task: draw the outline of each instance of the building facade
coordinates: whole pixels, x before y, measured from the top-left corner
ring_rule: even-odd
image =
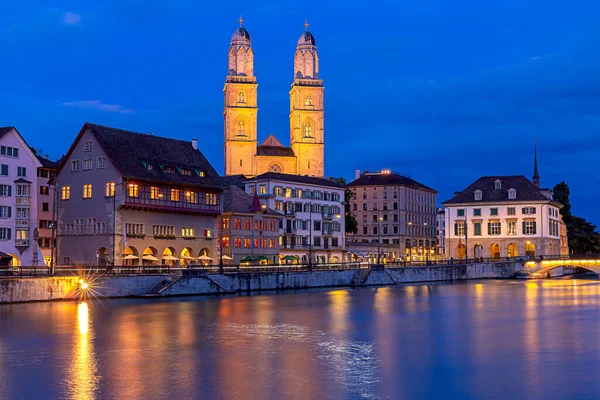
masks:
[[[436,255],[444,259],[445,253],[445,233],[446,229],[445,212],[444,207],[439,207],[441,208],[437,208],[436,215]]]
[[[42,165],[30,147],[14,127],[1,127],[0,132],[0,253],[0,263],[18,266],[44,265],[44,260],[41,254],[37,243],[38,227],[38,192],[36,182],[37,169]]]
[[[356,179],[347,185],[352,192],[352,197],[350,201],[351,211],[358,223],[358,234],[348,235],[347,248],[364,258],[365,253],[370,261],[374,263],[379,253],[382,262],[405,260],[422,260],[434,258],[437,244],[435,223],[436,219],[436,191],[414,180],[387,170],[372,173],[356,171]]]
[[[253,196],[247,193],[237,185],[232,185],[224,192],[223,215],[219,222],[223,224],[219,228],[220,243],[223,255],[229,257],[227,261],[230,265],[247,264],[278,264],[280,260],[279,255],[279,227],[284,215],[266,207],[253,205]]]
[[[59,163],[37,154],[37,157],[41,165],[37,170],[37,178],[36,183],[38,194],[37,208],[38,212],[38,245],[42,256],[46,265],[51,265],[52,259],[52,252],[56,245],[56,236],[53,240],[52,229],[52,224],[56,217],[55,203],[56,193],[52,184]]]
[[[200,151],[196,139],[184,141],[85,123],[59,167],[55,182],[59,194],[58,215],[58,264],[113,264],[117,265],[166,264],[181,266],[191,264],[215,262],[217,254],[217,220],[222,208],[222,186],[219,176]]]
[[[555,256],[561,254],[561,221],[559,211],[562,205],[552,199],[551,190],[539,188],[539,176],[536,184],[522,176],[491,176],[481,177],[462,191],[455,193],[454,197],[442,204],[446,209],[446,255],[455,259],[472,258],[488,258],[497,259],[507,257],[511,258],[523,256],[530,257],[541,255]]]
[[[284,215],[280,225],[280,254],[282,263],[308,263],[310,259],[314,263],[336,263],[345,261],[345,220],[343,216],[344,187],[323,178],[274,173],[265,173],[245,182],[247,192],[251,194],[257,193],[262,202],[268,207]]]
[[[254,56],[250,36],[240,20],[240,26],[232,35],[229,51],[228,74],[225,81],[224,92],[225,105],[224,110],[224,149],[225,175],[236,175],[240,174],[250,177],[269,172],[304,175],[320,177],[324,177],[324,124],[323,83],[319,76],[319,60],[314,36],[308,31],[308,23],[298,41],[294,58],[294,78],[290,92],[290,147],[284,147],[272,134],[259,146],[257,124],[258,102],[257,80],[254,74]]]

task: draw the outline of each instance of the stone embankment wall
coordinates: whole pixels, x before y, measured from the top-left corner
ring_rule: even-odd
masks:
[[[165,276],[130,276],[101,278],[94,286],[95,293],[100,297],[157,296],[170,296],[233,293],[239,293],[264,290],[287,290],[326,287],[339,287],[385,285],[393,285],[405,283],[461,280],[491,278],[510,278],[522,265],[518,263],[482,263],[478,264],[398,268],[381,270],[357,270],[300,272],[217,275],[206,275],[175,277],[172,284],[162,285]],[[22,279],[0,279],[0,303],[73,299],[76,291],[78,278],[26,278]]]

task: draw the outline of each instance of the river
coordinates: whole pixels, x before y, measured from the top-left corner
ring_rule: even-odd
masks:
[[[84,303],[64,302],[0,305],[0,399],[407,399],[418,398],[493,399],[529,399],[598,398],[600,391],[600,280],[569,279],[534,281],[489,281],[412,285],[389,287],[273,293],[250,296],[192,297],[173,299],[106,299]]]

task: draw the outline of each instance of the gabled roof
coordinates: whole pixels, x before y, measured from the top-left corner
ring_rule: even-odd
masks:
[[[41,167],[41,164],[37,157],[36,153],[32,149],[27,143],[26,141],[17,129],[13,126],[7,126],[3,127],[0,127],[0,139],[6,135],[6,134],[12,130],[14,130],[18,138],[22,143],[21,143],[25,151],[29,153],[32,158],[40,164],[36,167]]]
[[[220,189],[224,188],[219,175],[200,151],[193,148],[191,142],[103,126],[86,122],[71,147],[59,169],[60,172],[81,137],[88,129],[100,145],[117,170],[125,177],[136,179]],[[184,175],[177,171],[173,173],[166,173],[161,167],[167,166],[192,170],[192,175]],[[147,164],[153,164],[153,169],[148,169]],[[204,172],[204,176],[199,176],[198,171]]]
[[[38,155],[37,157],[43,168],[50,169],[57,169],[60,163],[60,161],[53,161],[49,159],[42,157]]]
[[[268,180],[277,180],[296,183],[316,185],[322,186],[326,186],[343,190],[344,186],[335,183],[327,179],[316,177],[297,175],[271,172],[267,172],[257,176],[256,178],[248,179],[245,183],[252,183],[256,179],[257,181]]]
[[[12,129],[17,129],[12,126],[7,126],[5,127],[0,127],[0,138],[2,137]]]
[[[237,175],[232,175],[220,177],[223,184],[227,187],[234,185],[242,189],[242,191],[245,187],[245,186],[244,182],[248,179],[245,175],[241,174]]]
[[[283,147],[283,145],[275,138],[273,134],[271,134],[266,138],[260,146],[280,147]]]
[[[295,157],[293,150],[289,147],[283,147],[282,145],[276,146],[271,146],[261,145],[257,147],[257,156],[265,156],[288,157]]]
[[[431,191],[437,193],[437,191],[410,178],[394,173],[364,173],[357,179],[348,184],[349,187],[364,186],[382,186],[395,185],[406,186]]]
[[[454,197],[441,204],[446,205],[468,203],[486,203],[509,202],[536,201],[549,201],[540,191],[540,189],[525,177],[521,175],[515,176],[485,176],[478,179],[462,191],[455,194]],[[509,189],[516,189],[516,199],[508,199],[508,193]],[[482,200],[474,200],[474,193],[478,190],[482,192]],[[501,183],[501,189],[495,189],[495,183],[498,179]]]
[[[242,189],[235,185],[231,185],[229,189],[224,192],[223,197],[223,213],[230,213],[251,214],[250,209],[253,202],[253,196],[247,193]],[[265,214],[270,215],[281,216],[282,214],[267,207]]]

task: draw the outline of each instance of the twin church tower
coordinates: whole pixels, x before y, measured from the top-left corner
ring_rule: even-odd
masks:
[[[298,41],[294,58],[294,79],[290,92],[290,147],[284,147],[272,134],[259,146],[257,140],[257,82],[254,73],[254,56],[249,33],[242,25],[242,20],[240,16],[240,27],[236,29],[232,36],[229,51],[228,72],[224,87],[225,105],[224,109],[225,157],[225,175],[236,175],[255,176],[267,172],[273,172],[324,177],[324,130],[323,85],[319,77],[319,62],[315,39],[308,29],[308,23],[304,23],[305,29]]]

